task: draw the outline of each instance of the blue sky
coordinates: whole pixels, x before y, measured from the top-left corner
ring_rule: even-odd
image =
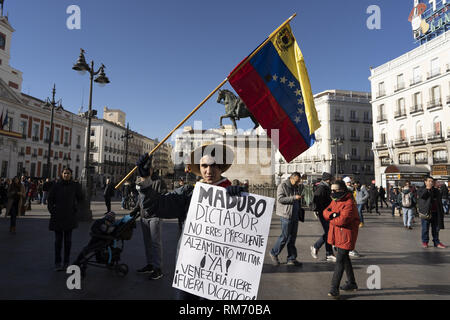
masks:
[[[380,65],[416,47],[412,37],[408,16],[413,6],[413,0],[348,0],[342,1],[320,0],[282,0],[278,1],[256,0],[224,1],[208,0],[166,0],[162,1],[136,0],[121,1],[115,0],[61,0],[19,1],[5,0],[5,7],[11,24],[16,30],[13,36],[11,55],[11,66],[23,72],[23,92],[42,99],[50,97],[53,84],[57,86],[57,99],[61,98],[66,109],[76,113],[84,100],[84,111],[88,106],[89,88],[88,75],[81,76],[71,69],[78,57],[80,48],[85,48],[87,62],[94,60],[97,67],[103,62],[106,66],[106,73],[112,83],[102,88],[94,85],[93,106],[102,115],[103,106],[125,110],[132,129],[153,138],[163,138],[228,75],[231,70],[279,25],[295,12],[297,16],[290,24],[304,55],[314,94],[329,89],[370,91],[369,67]],[[217,104],[215,95],[186,123],[192,125],[194,120],[203,120],[203,128],[219,127],[219,116],[224,115],[224,106]],[[66,27],[67,7],[74,4],[81,8],[81,30],[70,30]],[[369,30],[365,24],[369,16],[366,11],[371,4],[381,7],[381,30]],[[237,122],[240,128],[248,129],[252,125],[248,119]]]

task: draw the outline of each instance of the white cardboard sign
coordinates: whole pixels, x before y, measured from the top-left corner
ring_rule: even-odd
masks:
[[[173,287],[212,300],[256,300],[262,269],[275,199],[252,194],[246,194],[240,197],[230,197],[224,188],[201,183],[196,183],[184,227],[174,276]]]

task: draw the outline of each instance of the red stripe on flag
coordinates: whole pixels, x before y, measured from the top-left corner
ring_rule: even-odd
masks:
[[[247,62],[229,81],[230,83],[262,127],[267,130],[269,136],[272,137],[271,129],[279,129],[279,145],[277,146],[286,161],[289,162],[296,158],[297,156],[309,148],[300,133],[285,112],[280,106],[273,96],[263,80],[251,64]]]

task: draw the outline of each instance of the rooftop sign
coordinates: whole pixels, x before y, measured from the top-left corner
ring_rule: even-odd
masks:
[[[422,44],[449,30],[450,24],[450,5],[449,0],[414,0],[414,7],[411,12],[408,20],[412,25],[414,39]]]

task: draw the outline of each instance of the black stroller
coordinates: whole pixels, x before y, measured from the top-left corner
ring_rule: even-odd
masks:
[[[90,233],[91,239],[86,247],[81,252],[74,264],[80,266],[82,278],[86,276],[87,265],[114,270],[116,274],[122,277],[126,276],[128,272],[128,265],[120,263],[120,257],[124,247],[124,240],[131,240],[133,233],[133,229],[136,228],[136,219],[140,216],[137,212],[134,216],[127,215],[114,223],[115,229],[110,235],[98,234],[92,232]]]

